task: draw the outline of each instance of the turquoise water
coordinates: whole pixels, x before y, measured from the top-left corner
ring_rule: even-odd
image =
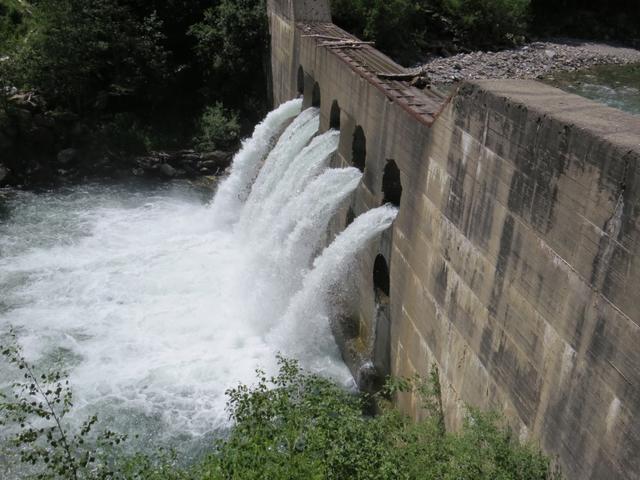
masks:
[[[640,115],[640,64],[622,66],[618,65],[609,65],[597,66],[589,69],[573,72],[556,73],[545,81],[568,92],[577,94],[590,99],[627,112],[636,115]]]

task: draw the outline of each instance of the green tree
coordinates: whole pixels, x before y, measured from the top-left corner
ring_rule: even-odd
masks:
[[[481,480],[547,480],[560,477],[550,467],[549,460],[536,449],[518,444],[496,414],[470,410],[461,433],[445,432],[437,370],[433,371],[430,381],[425,382],[418,378],[389,381],[384,396],[410,392],[421,396],[427,418],[415,424],[395,410],[384,407],[376,416],[362,414],[371,399],[343,389],[328,379],[303,372],[295,361],[279,358],[280,371],[271,378],[259,371],[255,386],[240,385],[228,391],[228,408],[233,425],[226,437],[217,441],[208,457],[190,466],[180,466],[179,458],[170,452],[161,452],[152,456],[139,454],[130,456],[118,447],[124,438],[106,429],[95,435],[97,417],[91,416],[76,433],[64,420],[72,404],[72,392],[65,377],[54,369],[41,373],[24,359],[14,337],[10,336],[9,341],[0,351],[9,363],[23,373],[23,380],[13,384],[12,394],[0,399],[0,423],[14,429],[9,443],[18,448],[20,461],[30,465],[37,478],[44,480],[74,479],[99,480],[139,479],[144,480],[286,480],[295,479],[340,480],[417,480],[427,478]]]
[[[24,4],[14,0],[0,0],[0,57],[5,56],[11,49],[17,40],[26,34],[28,29],[30,13]]]
[[[206,109],[201,118],[198,127],[198,133],[194,139],[194,143],[199,150],[204,151],[221,150],[231,148],[239,139],[240,127],[237,114],[226,111],[221,103],[219,102],[213,106]]]
[[[332,13],[336,23],[368,40],[374,40],[378,48],[389,54],[401,63],[410,64],[423,59],[429,54],[438,53],[450,53],[457,50],[489,48],[512,45],[522,41],[527,32],[529,17],[529,0],[338,0],[332,0]]]
[[[209,102],[222,101],[227,107],[240,112],[245,130],[265,114],[267,109],[267,80],[269,69],[269,36],[265,0],[220,0],[216,6],[207,9],[202,20],[191,27],[190,33],[196,40],[195,52],[206,73],[205,80],[205,95]]]
[[[12,58],[12,80],[17,86],[37,89],[53,104],[82,114],[113,108],[123,98],[132,103],[154,98],[154,93],[164,84],[167,74],[167,54],[162,45],[161,21],[154,14],[138,19],[127,6],[111,0],[40,0],[34,10],[34,29]]]

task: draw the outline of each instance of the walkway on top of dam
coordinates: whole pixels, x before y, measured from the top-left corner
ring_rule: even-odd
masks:
[[[298,23],[296,27],[300,30],[302,38],[316,40],[316,48],[326,48],[343,61],[355,72],[382,91],[389,99],[395,102],[421,123],[431,126],[434,121],[448,100],[448,96],[438,91],[428,88],[422,90],[410,85],[408,81],[389,77],[396,75],[408,75],[410,71],[401,66],[375,48],[372,44],[364,42],[333,24],[320,22],[318,23]]]

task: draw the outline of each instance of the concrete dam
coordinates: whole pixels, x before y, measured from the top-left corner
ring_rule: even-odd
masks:
[[[321,132],[334,127],[342,132],[334,165],[359,167],[364,176],[349,206],[333,218],[330,235],[338,234],[357,215],[388,202],[400,207],[394,226],[377,239],[358,263],[349,317],[338,320],[333,329],[345,359],[361,382],[367,382],[366,368],[395,376],[427,375],[434,364],[438,367],[447,426],[454,429],[462,422],[466,405],[502,410],[520,440],[536,443],[556,459],[569,479],[640,479],[640,118],[530,80],[464,82],[450,98],[413,87],[393,76],[405,70],[369,44],[354,44],[355,37],[332,24],[328,0],[269,0],[274,103],[278,104],[302,95],[305,105],[321,107]],[[416,418],[421,415],[420,400],[409,393],[397,397],[398,407]]]

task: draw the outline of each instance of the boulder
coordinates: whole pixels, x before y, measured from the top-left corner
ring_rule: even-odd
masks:
[[[79,120],[79,116],[75,113],[63,111],[51,111],[47,112],[47,116],[53,119],[54,122],[70,124],[75,122]]]
[[[187,153],[183,154],[180,154],[179,157],[181,162],[184,163],[191,163],[195,164],[199,162],[201,160],[201,156],[199,154],[195,153]]]
[[[40,127],[50,128],[54,128],[55,126],[55,121],[52,117],[45,114],[38,114],[34,115],[33,120],[36,125]]]
[[[148,169],[156,169],[158,164],[160,163],[160,159],[156,157],[152,156],[141,156],[135,158],[135,162],[139,168],[147,170]]]
[[[8,176],[9,174],[9,170],[4,165],[0,164],[0,184],[2,184]]]
[[[16,119],[16,123],[18,124],[21,131],[27,131],[31,128],[33,120],[31,111],[23,108],[15,108],[10,111],[10,115]]]
[[[11,148],[13,144],[13,143],[10,137],[1,131],[0,132],[0,150],[7,150]]]
[[[164,163],[160,165],[160,171],[165,177],[172,178],[176,176],[177,172],[177,170],[167,163]]]
[[[61,151],[57,154],[57,162],[62,165],[67,165],[72,163],[76,161],[78,154],[77,150],[72,148],[68,148]]]
[[[24,93],[18,93],[11,96],[8,100],[9,102],[19,108],[24,109],[33,112],[42,111],[46,106],[43,98],[36,94],[32,92],[26,92]]]
[[[232,154],[228,152],[218,151],[213,151],[211,152],[207,152],[200,154],[201,161],[200,166],[206,167],[210,169],[218,169],[223,170],[227,168],[231,163],[232,159]]]
[[[30,142],[31,142],[39,148],[44,150],[53,152],[55,149],[55,137],[54,133],[51,129],[42,127],[33,127],[27,134]]]

